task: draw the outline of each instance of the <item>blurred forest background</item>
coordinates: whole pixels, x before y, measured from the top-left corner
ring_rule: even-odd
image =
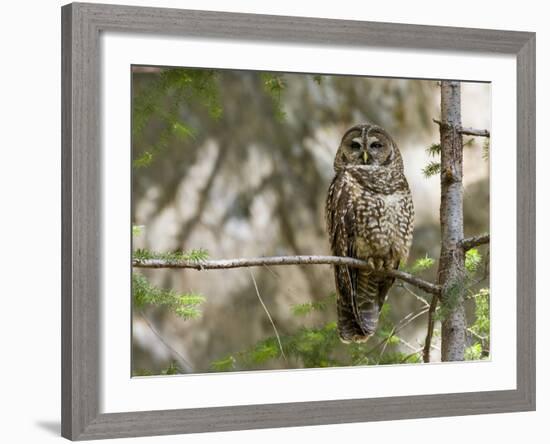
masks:
[[[369,120],[386,128],[400,146],[416,212],[413,246],[406,269],[435,282],[440,243],[439,210],[440,194],[437,151],[439,128],[431,119],[439,119],[440,92],[437,81],[133,66],[132,75],[132,213],[134,258],[155,256],[215,259],[273,255],[330,254],[323,213],[326,193],[333,174],[332,162],[342,134],[352,125]],[[431,296],[397,281],[390,292],[377,333],[367,344],[342,345],[337,338],[333,273],[328,264],[206,271],[161,269],[151,270],[133,269],[132,375],[147,375],[242,370],[409,363],[420,362],[426,333],[427,309]],[[465,237],[489,231],[489,149],[483,140],[465,137],[464,166],[464,193]],[[467,311],[469,325],[467,359],[486,359],[489,355],[489,269],[488,246],[467,252],[469,281]],[[462,83],[462,113],[464,126],[490,129],[491,91],[489,83]],[[433,342],[432,361],[439,361],[438,320]]]

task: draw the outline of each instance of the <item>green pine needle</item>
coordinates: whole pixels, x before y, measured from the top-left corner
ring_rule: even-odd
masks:
[[[426,256],[422,258],[417,259],[411,269],[411,272],[416,273],[430,269],[435,263],[434,259],[427,256],[427,253]]]
[[[222,372],[231,371],[235,369],[236,359],[231,355],[228,356],[223,358],[215,361],[211,362],[210,367],[213,371],[218,372]]]
[[[195,131],[191,128],[185,125],[180,122],[174,122],[172,125],[172,129],[175,136],[179,138],[180,140],[184,140],[187,138],[195,138]]]
[[[427,178],[431,177],[440,173],[441,167],[440,163],[435,161],[430,161],[422,170],[423,175]]]
[[[319,301],[302,303],[300,304],[293,304],[291,307],[292,313],[296,316],[305,316],[313,312],[320,311],[325,311],[329,306],[334,305],[336,298],[334,292],[328,296],[324,298]]]
[[[153,153],[149,151],[145,151],[145,152],[141,154],[138,158],[134,160],[132,164],[133,164],[134,168],[141,168],[147,166],[152,162],[153,158]]]
[[[460,303],[464,288],[464,280],[462,277],[461,279],[457,278],[451,283],[445,293],[445,299],[440,298],[441,301],[436,311],[434,318],[436,320],[442,321],[448,318],[448,317],[458,305]]]
[[[482,337],[488,337],[490,333],[490,317],[489,300],[490,292],[488,288],[484,288],[479,290],[477,294],[473,298],[476,306],[475,311],[476,320],[471,328],[475,333]]]
[[[161,373],[163,375],[170,375],[181,374],[182,372],[177,363],[175,362],[171,362],[168,367],[162,370]]]
[[[476,248],[472,248],[466,252],[465,257],[465,266],[466,270],[470,273],[475,273],[482,261],[482,257]]]
[[[485,138],[482,149],[482,158],[487,161],[489,160],[490,145],[490,141],[489,138]]]
[[[136,237],[142,234],[142,233],[145,228],[145,226],[143,225],[133,225],[132,228],[132,234],[135,238]]]
[[[466,360],[480,360],[482,356],[482,347],[481,343],[476,343],[471,346],[467,348],[466,348],[464,356],[465,361]]]
[[[141,148],[139,153],[134,153],[135,157],[133,163],[134,168],[141,168],[149,166],[156,158],[157,154],[171,146],[175,143],[195,137],[195,130],[186,123],[181,121],[182,108],[199,107],[205,108],[212,119],[217,119],[222,115],[223,111],[220,98],[219,83],[217,71],[208,69],[174,68],[165,68],[159,75],[154,77],[146,89],[135,94],[132,101],[132,134],[135,140],[141,140],[146,129],[154,125],[160,126],[164,128],[156,140],[152,141],[149,145]],[[166,108],[166,102],[171,104]]]
[[[263,83],[264,89],[271,98],[273,102],[274,111],[275,117],[278,121],[282,121],[287,116],[283,109],[282,95],[286,87],[284,76],[280,74],[266,73],[262,73],[261,78]]]
[[[427,154],[432,157],[435,157],[440,155],[441,149],[441,145],[439,144],[434,144],[436,143],[432,144],[427,148],[426,149]]]

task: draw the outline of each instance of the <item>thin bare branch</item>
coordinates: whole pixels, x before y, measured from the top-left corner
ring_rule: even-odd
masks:
[[[408,355],[407,355],[399,362],[402,364],[406,363],[410,358],[416,355],[423,350],[421,349],[423,348],[419,348],[417,349]]]
[[[400,337],[399,336],[397,337],[399,342],[410,349],[417,352],[421,351],[421,348],[419,351],[419,348],[411,344]]]
[[[457,132],[463,135],[470,136],[487,137],[491,137],[491,133],[488,130],[484,129],[481,130],[476,128],[466,128],[462,126],[456,125],[455,128]],[[441,120],[432,119],[434,123],[436,123],[441,126],[448,128],[453,128],[449,123],[442,124]]]
[[[485,129],[480,129],[470,128],[459,126],[455,126],[457,132],[463,135],[468,135],[482,137],[490,137],[490,133],[489,131]],[[440,126],[442,126],[442,122],[441,121],[436,119],[432,119],[434,123],[435,123]],[[446,126],[449,127],[449,125],[447,122]]]
[[[265,304],[260,295],[260,293],[252,270],[249,270],[257,296],[263,308],[266,313],[274,331],[280,349],[281,355],[286,362],[286,355],[285,355],[280,337],[278,331],[272,318]]]
[[[133,266],[137,268],[186,268],[200,270],[227,269],[247,267],[264,266],[299,265],[311,265],[318,264],[341,265],[363,269],[371,269],[367,262],[362,260],[348,257],[330,256],[296,255],[298,256],[282,256],[260,257],[197,261],[170,261],[158,259],[139,260],[133,259]],[[372,273],[393,277],[413,285],[430,294],[440,294],[440,286],[419,278],[409,273],[397,270],[386,270],[384,271],[374,271]]]
[[[490,133],[487,129],[483,129],[467,128],[463,127],[458,130],[458,132],[464,135],[468,135],[482,137],[490,137]]]
[[[490,242],[490,235],[486,233],[486,234],[475,236],[468,238],[463,239],[460,243],[460,245],[464,251],[466,251],[470,250],[470,249]]]
[[[416,299],[423,304],[424,308],[428,308],[430,306],[429,305],[424,298],[421,297],[414,292],[407,286],[403,283],[399,283],[398,285],[397,283],[397,287],[402,288],[408,293]]]
[[[142,310],[138,313],[145,323],[152,332],[173,355],[178,362],[181,367],[188,373],[194,373],[193,366],[183,356],[183,355],[170,345],[156,329],[151,322]]]
[[[467,328],[467,331],[474,336],[480,340],[483,341],[487,340],[489,338],[486,336],[482,336],[477,333],[471,328]]]
[[[432,346],[431,342],[433,337],[433,333],[435,325],[435,319],[434,317],[437,306],[438,300],[438,295],[434,295],[429,307],[428,316],[428,324],[426,337],[424,346],[423,351],[423,362],[428,363],[430,362],[430,354]]]
[[[388,336],[381,341],[365,352],[365,355],[368,355],[386,344],[392,336],[396,334],[416,319],[429,311],[427,310],[429,309],[423,308],[415,312],[410,313],[403,318],[399,321],[397,326],[394,327]]]

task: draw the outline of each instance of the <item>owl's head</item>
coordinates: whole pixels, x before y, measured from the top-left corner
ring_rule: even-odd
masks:
[[[334,168],[337,172],[348,166],[362,166],[366,165],[388,167],[398,167],[402,168],[402,162],[398,147],[389,134],[382,128],[374,124],[366,123],[354,126],[346,131],[342,139],[334,161]]]

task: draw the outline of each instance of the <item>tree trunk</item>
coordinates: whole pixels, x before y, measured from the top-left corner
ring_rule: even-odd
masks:
[[[438,270],[438,281],[442,289],[440,297],[440,312],[443,316],[442,325],[442,344],[441,357],[442,361],[464,361],[466,322],[463,302],[464,298],[464,251],[460,244],[463,238],[463,146],[461,129],[461,100],[460,83],[455,81],[441,81],[441,118],[440,129],[441,151],[441,202],[440,211],[441,233],[441,249]]]

